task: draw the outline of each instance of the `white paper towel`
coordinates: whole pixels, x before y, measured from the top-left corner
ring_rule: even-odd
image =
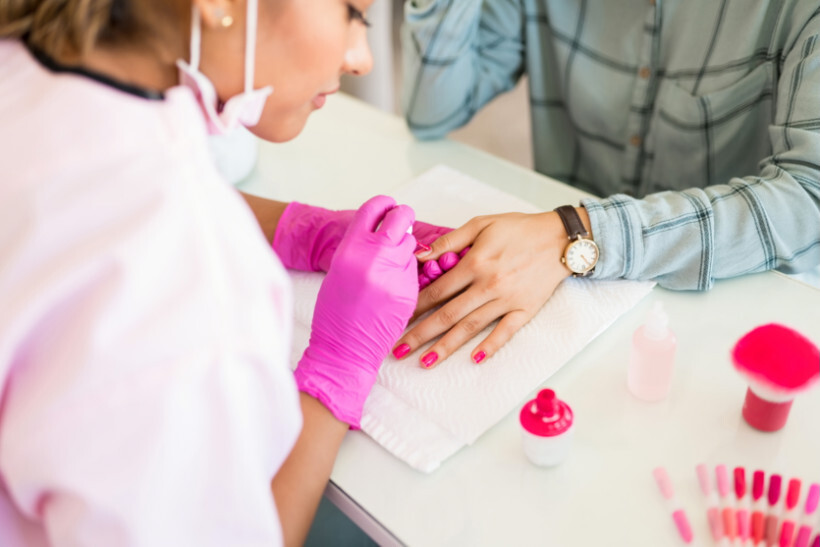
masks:
[[[545,306],[500,350],[482,365],[474,365],[470,358],[471,342],[431,370],[421,368],[417,362],[423,347],[401,362],[388,356],[381,369],[378,380],[365,405],[361,429],[396,456],[415,468],[425,472],[433,471],[447,458],[466,445],[470,445],[484,432],[523,403],[525,397],[650,291],[655,283],[626,281],[595,281],[584,279],[568,279],[560,285]],[[398,201],[413,206],[417,219],[440,225],[458,226],[475,216],[509,211],[534,212],[539,211],[528,203],[449,168],[437,166],[392,194]],[[313,310],[323,274],[291,272],[295,299],[295,320],[292,362],[294,367],[307,345]],[[483,340],[492,326],[476,337]]]

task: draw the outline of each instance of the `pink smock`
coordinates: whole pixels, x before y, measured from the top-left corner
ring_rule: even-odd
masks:
[[[269,482],[295,443],[301,423],[297,392],[288,366],[292,308],[289,281],[242,197],[218,176],[209,154],[205,124],[189,89],[171,88],[163,100],[148,100],[79,75],[46,70],[18,41],[0,41],[0,434],[0,545],[208,546],[281,544],[282,534]]]

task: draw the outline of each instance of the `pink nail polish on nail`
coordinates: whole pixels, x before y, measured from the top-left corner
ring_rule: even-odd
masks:
[[[473,361],[477,364],[481,363],[485,358],[487,354],[483,351],[478,351],[473,357]]]
[[[409,353],[411,347],[407,343],[403,343],[395,348],[393,351],[393,354],[396,359],[400,359]]]
[[[422,357],[422,363],[425,368],[429,368],[437,361],[438,357],[437,353],[433,351],[428,353]]]

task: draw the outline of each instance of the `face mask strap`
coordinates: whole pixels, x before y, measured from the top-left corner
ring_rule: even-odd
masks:
[[[201,20],[199,10],[196,4],[192,4],[192,11],[191,33],[190,50],[190,65],[193,70],[198,70],[200,60],[201,48]]]
[[[258,0],[247,0],[246,27],[245,62],[245,92],[253,91],[255,66],[255,57],[258,16]]]

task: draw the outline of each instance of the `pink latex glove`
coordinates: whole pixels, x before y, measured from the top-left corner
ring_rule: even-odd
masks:
[[[296,202],[291,202],[286,208],[278,223],[273,242],[273,248],[286,268],[305,271],[328,271],[333,255],[354,215],[354,210],[341,210],[335,211]],[[420,242],[430,246],[439,236],[452,231],[451,228],[441,227],[416,221],[413,225],[413,236]]]
[[[413,253],[416,245],[415,237],[406,232],[413,222],[414,213],[407,205],[396,206],[394,200],[386,196],[377,196],[366,202],[353,216],[346,234],[341,240],[319,292],[313,318],[309,345],[298,365],[295,375],[299,389],[318,399],[340,420],[358,429],[364,403],[376,379],[380,365],[405,328],[415,308],[418,296],[417,263]]]

